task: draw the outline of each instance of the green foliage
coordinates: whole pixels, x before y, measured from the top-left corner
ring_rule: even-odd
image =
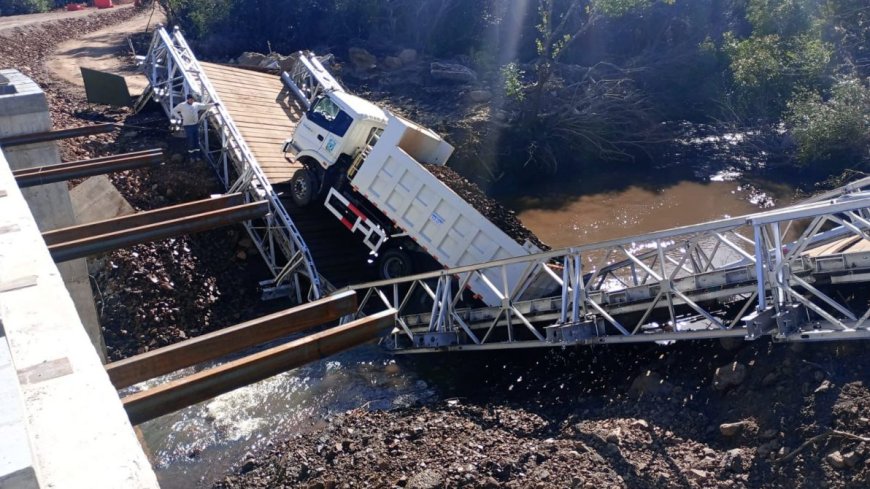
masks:
[[[834,53],[834,47],[820,36],[823,19],[818,17],[817,1],[812,0],[749,0],[745,16],[752,26],[752,34],[747,38],[739,39],[732,33],[726,33],[723,39],[723,49],[729,58],[737,105],[742,112],[748,115],[774,118],[778,116],[797,90],[816,90],[823,87]]]
[[[53,5],[53,0],[0,0],[0,14],[5,15],[13,15],[37,13],[49,11]]]
[[[591,0],[589,3],[589,10],[597,12],[607,17],[614,17],[616,18],[651,7],[657,0]],[[670,5],[674,4],[676,0],[664,0],[661,2]]]
[[[798,35],[810,29],[813,24],[813,19],[816,12],[817,0],[749,0],[746,9],[746,17],[753,27],[753,33],[759,35],[776,34],[782,36]]]
[[[512,62],[503,66],[500,71],[503,82],[503,86],[506,96],[516,101],[521,102],[525,99],[524,87],[522,81],[525,72],[519,68],[517,64]]]
[[[220,23],[228,18],[235,1],[231,0],[163,0],[174,21],[180,21],[183,28],[195,37],[202,37],[218,27]]]
[[[854,77],[838,81],[832,88],[826,101],[818,92],[806,91],[798,93],[788,104],[785,120],[797,144],[799,159],[803,164],[814,164],[827,163],[837,167],[848,167],[865,156],[870,145],[870,88]]]

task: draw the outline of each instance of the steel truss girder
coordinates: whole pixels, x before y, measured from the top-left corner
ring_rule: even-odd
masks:
[[[277,287],[283,284],[299,284],[299,275],[304,276],[310,284],[308,300],[318,299],[323,295],[325,283],[318,273],[310,250],[239,132],[226,108],[220,102],[220,98],[186,41],[176,27],[171,33],[162,27],[156,29],[148,53],[141,66],[153,89],[153,98],[159,103],[170,118],[172,109],[189,94],[194,94],[203,102],[212,102],[220,104],[206,112],[201,119],[200,144],[203,153],[227,191],[244,194],[246,202],[268,202],[269,211],[265,219],[258,221],[247,221],[243,223],[248,233],[273,275],[272,286]],[[300,291],[296,290],[298,301],[304,300]]]
[[[826,201],[815,200],[781,209],[549,252],[349,287],[364,297],[354,318],[384,306],[399,310],[398,325],[387,344],[399,353],[453,350],[459,351],[543,347],[735,337],[754,339],[767,334],[777,341],[812,341],[870,338],[870,308],[865,299],[844,297],[836,288],[870,280],[870,243],[866,239],[870,226],[870,192],[863,192],[870,178],[831,194]],[[525,265],[528,272],[543,266],[551,282],[553,293],[541,298],[521,297],[529,283],[521,281],[512,290],[504,284],[483,280],[502,301],[500,306],[478,308],[464,299],[465,285],[471,277],[498,277],[508,266]],[[869,246],[849,251],[857,242]]]

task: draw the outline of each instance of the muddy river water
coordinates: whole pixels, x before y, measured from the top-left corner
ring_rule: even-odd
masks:
[[[542,186],[531,190],[528,195],[515,199],[512,204],[522,222],[550,246],[557,248],[624,237],[712,220],[757,212],[770,205],[777,205],[790,200],[790,188],[769,184],[762,189],[747,186],[731,181],[681,181],[659,187],[647,187],[632,185],[619,189],[580,195],[571,195],[563,190],[566,184],[561,182],[558,186]]]

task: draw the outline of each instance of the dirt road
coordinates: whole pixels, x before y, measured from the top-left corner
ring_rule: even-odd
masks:
[[[84,87],[80,69],[84,67],[125,76],[131,95],[135,96],[142,93],[148,83],[146,78],[138,73],[131,57],[123,55],[129,52],[127,38],[131,35],[153,29],[156,24],[166,22],[164,13],[159,8],[153,11],[148,10],[125,22],[108,27],[60,44],[46,64],[50,74],[54,79],[68,82],[79,87]]]
[[[112,9],[104,9],[88,8],[78,11],[56,11],[39,14],[20,15],[0,17],[0,31],[4,30],[47,22],[65,19],[72,19],[85,17],[91,15],[101,15],[117,11],[121,9],[132,8],[133,4],[118,6]]]

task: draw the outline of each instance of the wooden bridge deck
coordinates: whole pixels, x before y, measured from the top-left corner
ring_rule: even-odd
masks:
[[[293,96],[288,97],[287,90],[278,76],[227,66],[208,63],[200,63],[251,151],[308,245],[320,274],[335,287],[375,280],[374,268],[366,266],[369,256],[368,249],[360,240],[353,238],[350,232],[322,205],[312,205],[303,209],[296,207],[286,194],[288,183],[300,165],[285,158],[281,151],[284,141],[291,136],[296,124],[305,112]]]
[[[291,136],[297,121],[301,119],[304,110],[294,97],[287,97],[287,90],[278,76],[227,66],[209,63],[200,63],[239,131],[271,184],[276,185],[290,180],[300,165],[285,158],[281,150],[285,140]]]

